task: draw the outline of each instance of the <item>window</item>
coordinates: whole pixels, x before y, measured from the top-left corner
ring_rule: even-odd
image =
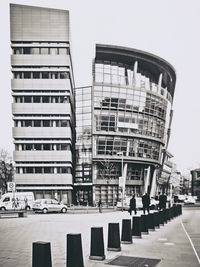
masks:
[[[31,77],[31,72],[24,72],[24,79],[30,79]]]
[[[33,103],[40,103],[40,96],[34,96],[33,99]]]
[[[39,48],[34,47],[30,49],[31,54],[35,54],[39,55],[39,51],[40,53]]]
[[[69,76],[67,72],[61,72],[60,75],[60,79],[65,79],[69,78]]]
[[[58,53],[58,49],[56,48],[50,48],[50,54],[53,55],[57,55]]]
[[[40,144],[34,144],[35,151],[36,150],[42,150],[42,145]]]
[[[42,173],[42,167],[35,167],[35,173]]]
[[[19,55],[17,54],[22,54],[22,48],[14,48],[13,51],[13,53]]]
[[[43,150],[50,150],[50,144],[44,144],[43,146]]]
[[[40,79],[40,72],[33,72],[33,79]]]
[[[29,47],[24,47],[23,50],[23,54],[31,54],[31,48]]]
[[[59,48],[59,53],[60,55],[64,55],[68,54],[67,48]]]
[[[41,54],[43,55],[47,54],[45,55],[49,54],[49,49],[47,48],[41,48]]]
[[[50,121],[48,120],[43,120],[43,127],[50,127]]]
[[[25,120],[25,127],[32,127],[32,121],[30,120]]]
[[[24,99],[24,103],[31,103],[32,101],[32,97],[30,96],[25,96]]]
[[[34,120],[34,127],[41,127],[41,121],[39,120]]]
[[[47,72],[42,72],[42,79],[49,79],[49,73]]]
[[[67,124],[69,124],[67,120],[61,120],[61,127],[65,127],[70,126]]]
[[[42,102],[45,103],[49,103],[50,101],[50,97],[48,96],[43,96],[42,98]]]

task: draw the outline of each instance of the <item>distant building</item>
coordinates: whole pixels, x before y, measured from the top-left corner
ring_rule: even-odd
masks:
[[[198,197],[199,200],[200,198],[200,169],[198,168],[199,169],[195,169],[191,171],[192,180],[191,183],[191,194]]]
[[[10,6],[11,47],[12,51],[11,59],[12,75],[12,95],[13,99],[12,110],[14,123],[13,132],[13,138],[15,146],[14,157],[16,169],[15,181],[17,191],[34,191],[36,198],[51,197],[55,197],[59,199],[64,199],[68,202],[72,202],[73,171],[74,167],[73,162],[74,155],[73,154],[75,141],[74,126],[74,82],[71,57],[70,53],[69,12],[64,10],[28,6],[12,4]]]

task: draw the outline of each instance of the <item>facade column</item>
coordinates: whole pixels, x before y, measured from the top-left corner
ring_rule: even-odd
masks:
[[[162,79],[163,75],[164,74],[160,73],[158,83],[158,89],[160,92],[162,85]]]
[[[150,184],[150,167],[151,169],[150,165],[147,170],[146,177],[144,177],[144,190],[143,194],[146,193],[147,193],[149,184]]]
[[[133,71],[133,77],[132,82],[133,80],[132,84],[133,82],[133,87],[136,83],[136,79],[138,66],[138,61],[135,61]]]
[[[157,170],[156,167],[153,173],[152,183],[151,186],[150,197],[154,197],[156,193],[156,182]]]

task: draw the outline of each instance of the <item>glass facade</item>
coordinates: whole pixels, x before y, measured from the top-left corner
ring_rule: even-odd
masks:
[[[92,139],[93,143],[93,192],[94,202],[97,202],[99,198],[108,205],[114,205],[117,201],[121,200],[122,194],[119,185],[119,176],[125,176],[125,195],[129,196],[133,194],[141,195],[147,191],[151,194],[155,185],[158,166],[161,164],[162,150],[165,146],[168,136],[167,136],[170,118],[170,111],[172,107],[173,93],[175,82],[175,74],[172,68],[169,76],[168,69],[170,65],[154,55],[147,54],[144,52],[126,48],[104,45],[96,45],[96,55],[93,66],[93,115]]]
[[[92,204],[92,106],[91,91],[91,87],[83,87],[81,88],[76,88],[75,92],[76,102],[76,161],[75,176],[74,187],[75,203],[80,204]]]

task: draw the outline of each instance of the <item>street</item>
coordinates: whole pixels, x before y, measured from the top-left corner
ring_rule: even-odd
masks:
[[[25,218],[8,218],[0,219],[0,234],[1,238],[0,247],[0,267],[27,267],[32,265],[32,243],[36,241],[44,241],[51,242],[52,267],[62,267],[66,266],[66,235],[69,233],[81,233],[83,250],[84,264],[86,267],[95,266],[102,266],[110,260],[120,255],[157,259],[161,260],[157,267],[185,267],[190,266],[194,267],[199,266],[198,257],[200,257],[200,235],[199,222],[200,218],[199,207],[183,207],[183,215],[173,219],[165,225],[146,235],[142,235],[142,239],[133,239],[133,244],[121,244],[122,250],[119,252],[107,251],[107,240],[108,222],[119,222],[121,227],[122,219],[132,219],[128,212],[114,211],[116,212],[91,213],[79,214],[75,213],[59,214],[30,214]],[[104,241],[106,260],[102,262],[93,261],[89,260],[90,248],[90,231],[93,226],[103,226],[104,236]]]

